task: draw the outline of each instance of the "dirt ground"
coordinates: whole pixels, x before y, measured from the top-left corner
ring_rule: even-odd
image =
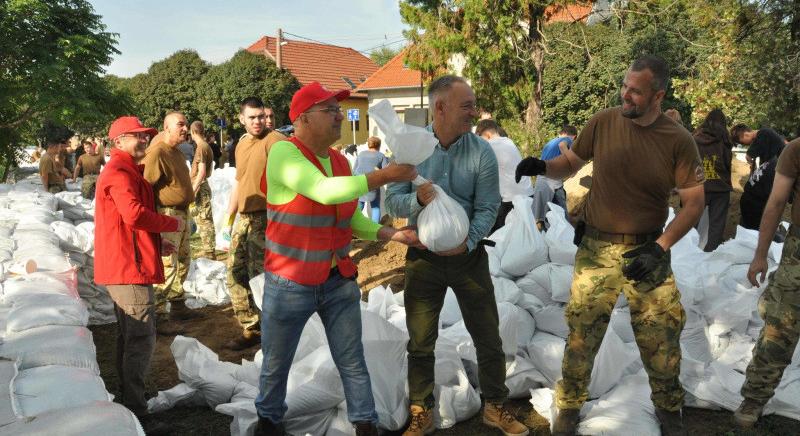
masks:
[[[355,242],[353,256],[358,263],[359,271],[358,283],[364,292],[378,285],[390,285],[395,292],[403,289],[403,271],[405,248],[399,244],[376,242]],[[229,306],[200,308],[201,318],[178,323],[187,336],[196,338],[219,355],[221,360],[240,363],[242,359],[252,360],[259,347],[253,347],[243,352],[232,352],[223,348],[223,344],[241,332]],[[685,422],[690,435],[800,435],[800,422],[794,420],[773,415],[762,418],[753,431],[739,432],[731,424],[731,412],[685,408]],[[178,407],[157,415],[175,427],[175,435],[229,435],[230,417],[217,413],[206,407]],[[173,337],[159,336],[147,386],[148,393],[153,396],[160,390],[166,390],[180,383],[175,363],[169,347]],[[119,392],[114,363],[114,347],[116,335],[116,324],[92,327],[102,376],[109,391],[116,396]],[[726,231],[726,238],[733,237],[739,218],[738,200],[749,170],[743,162],[734,161],[734,186]],[[548,422],[533,410],[527,399],[511,401],[518,417],[531,427],[533,435],[550,435]],[[469,436],[502,434],[483,425],[479,414],[471,419],[457,424],[452,428],[438,431],[436,435]],[[574,206],[580,193],[569,191],[570,207]],[[678,200],[676,196],[671,203],[677,207]],[[402,432],[387,433],[398,436]],[[192,241],[196,243],[196,234]]]

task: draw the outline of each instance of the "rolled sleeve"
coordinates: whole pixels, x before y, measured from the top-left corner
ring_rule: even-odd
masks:
[[[391,183],[387,185],[385,203],[386,210],[392,216],[399,218],[411,218],[416,219],[416,217],[423,208],[417,201],[416,190],[412,184],[407,182],[401,183]]]

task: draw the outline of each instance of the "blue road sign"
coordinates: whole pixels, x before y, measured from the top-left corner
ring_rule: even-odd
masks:
[[[226,123],[224,119],[220,118],[219,118],[215,120],[215,124],[219,127],[221,128],[225,128],[226,127]]]
[[[347,112],[347,117],[348,121],[352,122],[353,121],[359,121],[359,109],[348,109]]]

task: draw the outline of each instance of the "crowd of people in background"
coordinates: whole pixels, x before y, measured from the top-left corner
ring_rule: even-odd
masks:
[[[622,106],[597,112],[581,130],[567,124],[542,147],[540,156],[523,158],[512,138],[489,116],[472,126],[479,113],[472,87],[463,78],[449,75],[433,80],[428,89],[433,133],[439,142],[432,156],[416,167],[393,164],[381,150],[381,139],[372,136],[352,167],[334,145],[341,138],[342,102],[350,92],[328,90],[315,81],[295,93],[288,112],[294,130],[275,130],[275,112],[256,95],[240,102],[239,120],[246,133],[221,145],[216,135],[178,112],[166,112],[161,133],[144,126],[136,117],[121,117],[112,123],[106,141],[85,140],[71,149],[66,138],[53,138],[34,153],[44,190],[55,194],[66,189],[66,180],[82,177],[81,194],[96,203],[95,281],[108,287],[119,323],[118,364],[123,403],[140,417],[148,434],[168,432],[168,425],[148,417],[143,385],[157,336],[183,333],[175,322],[203,316],[185,307],[183,287],[192,258],[216,259],[216,233],[211,211],[212,193],[207,179],[224,165],[237,168],[221,233],[230,242],[226,279],[234,314],[243,331],[224,346],[238,352],[260,344],[264,358],[256,407],[259,419],[257,434],[282,434],[287,377],[303,326],[313,313],[320,314],[344,387],[348,415],[358,435],[377,435],[377,418],[362,347],[357,267],[349,255],[351,238],[392,241],[408,245],[405,269],[405,305],[409,335],[408,372],[411,422],[404,435],[417,436],[433,432],[435,343],[445,290],[452,288],[477,351],[480,383],[485,402],[483,422],[509,435],[526,435],[529,430],[506,408],[505,365],[498,330],[498,317],[483,239],[503,226],[517,196],[530,197],[536,228],[546,232],[548,202],[562,207],[575,224],[577,251],[571,298],[565,313],[570,330],[563,361],[563,379],[558,382],[554,434],[574,434],[587,393],[593,362],[618,295],[623,292],[631,306],[632,324],[650,382],[657,416],[664,434],[684,434],[681,412],[684,394],[679,381],[680,333],[686,318],[670,267],[669,249],[694,226],[701,230],[702,249],[713,252],[723,241],[731,203],[734,145],[746,146],[751,171],[740,200],[741,226],[762,232],[748,277],[755,286],[764,277],[766,248],[774,238],[795,250],[800,242],[800,206],[793,205],[791,229],[778,232],[778,221],[800,175],[800,140],[789,143],[773,129],[734,125],[716,108],[690,133],[676,109],[661,110],[670,70],[662,59],[645,55],[630,65],[621,87]],[[797,290],[796,252],[785,254],[762,303],[767,326],[757,344],[742,393],[746,399],[734,416],[741,426],[752,426],[774,389],[797,341],[800,305],[775,295]],[[420,243],[414,227],[418,213],[437,196],[432,183],[459,202],[470,219],[470,233],[460,246],[445,252],[430,252]],[[593,160],[592,187],[578,210],[569,211],[564,180]],[[258,310],[249,281],[265,272],[262,310]],[[391,217],[408,218],[410,227],[381,226],[383,206]],[[682,204],[673,221],[666,226],[668,200],[676,192]],[[195,254],[189,248],[193,221],[199,234],[200,248]],[[419,174],[431,182],[417,186],[409,182]],[[774,313],[792,313],[793,326]]]

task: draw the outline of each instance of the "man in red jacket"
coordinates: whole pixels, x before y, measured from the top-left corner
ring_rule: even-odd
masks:
[[[117,352],[117,369],[120,385],[122,403],[138,416],[147,434],[167,434],[169,430],[166,425],[148,418],[146,401],[144,395],[144,378],[148,370],[156,339],[153,283],[164,283],[164,274],[161,256],[170,254],[176,248],[163,241],[158,233],[181,231],[185,226],[184,220],[156,213],[152,187],[143,177],[143,166],[137,163],[143,158],[149,137],[155,135],[158,131],[143,126],[137,117],[125,116],[113,122],[109,131],[109,138],[113,143],[111,158],[97,179],[95,215],[95,282],[106,286],[115,304],[115,311],[118,323]]]

